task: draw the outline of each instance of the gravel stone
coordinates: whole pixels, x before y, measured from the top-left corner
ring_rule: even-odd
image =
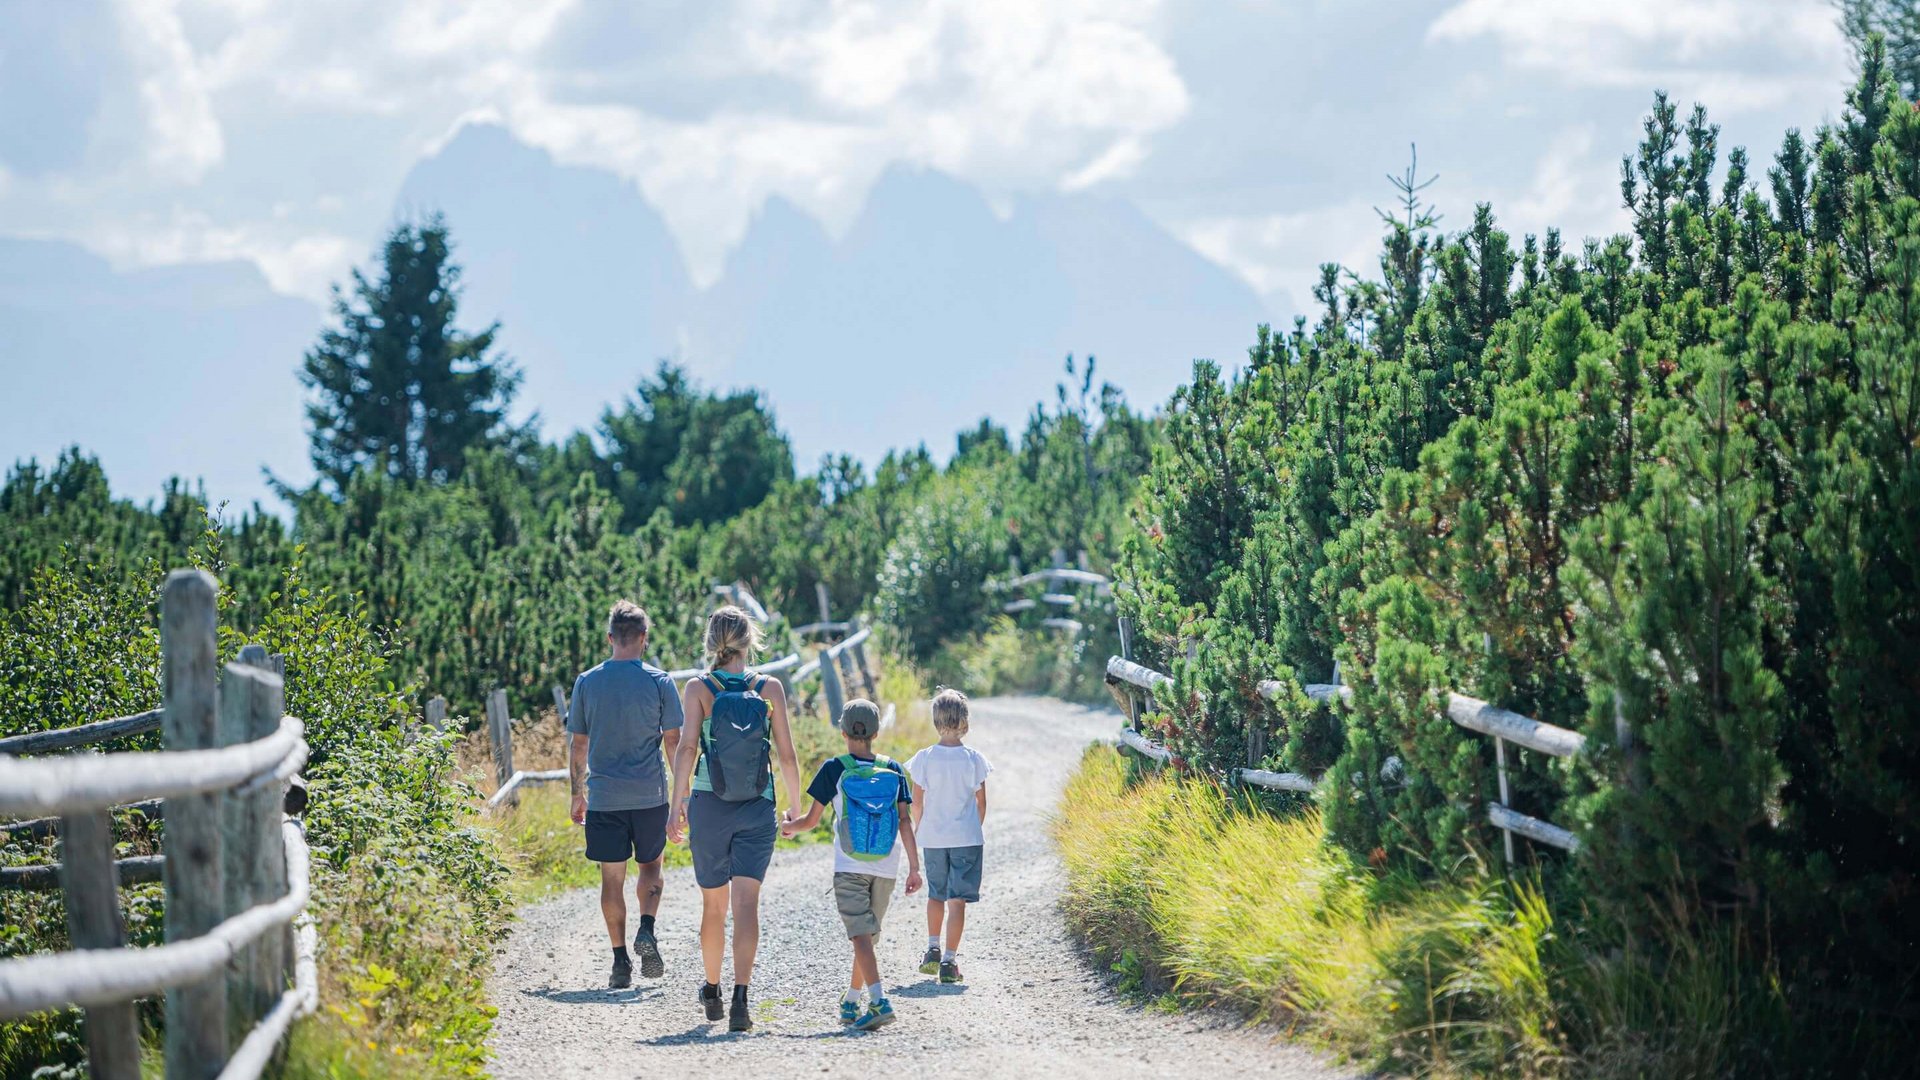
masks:
[[[777,851],[762,896],[762,938],[752,992],[757,1027],[744,1035],[705,1021],[699,1008],[698,893],[689,869],[669,871],[657,930],[668,974],[617,992],[604,989],[610,960],[595,889],[577,890],[525,908],[495,967],[490,994],[499,1011],[491,1039],[495,1075],[553,1080],[671,1075],[675,1069],[724,1066],[735,1076],[885,1076],[922,1064],[941,1066],[942,1075],[991,1078],[1045,1075],[1050,1080],[1100,1080],[1172,1076],[1326,1078],[1360,1075],[1222,1010],[1160,1014],[1117,995],[1069,937],[1058,909],[1065,874],[1046,829],[1058,792],[1089,742],[1112,739],[1119,714],[1035,697],[976,700],[970,741],[992,760],[983,901],[971,909],[961,959],[968,983],[944,986],[916,970],[925,943],[924,904],[897,891],[879,951],[882,973],[900,1020],[878,1033],[850,1033],[837,1022],[838,999],[849,981],[851,954],[830,895],[831,850],[825,844]]]

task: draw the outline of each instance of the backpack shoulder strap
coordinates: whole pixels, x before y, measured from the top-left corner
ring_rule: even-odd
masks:
[[[723,683],[710,671],[701,676],[701,681],[716,698],[726,692]]]

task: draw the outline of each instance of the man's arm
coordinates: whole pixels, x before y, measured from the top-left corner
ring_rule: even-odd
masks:
[[[777,753],[784,792],[791,808],[798,809],[803,791],[800,779],[800,771],[788,719],[784,686],[776,680],[769,680],[765,687],[770,713],[770,728]]]
[[[584,825],[586,809],[585,782],[587,770],[587,758],[589,739],[586,734],[572,734],[569,743],[568,769],[571,797],[571,819],[575,825]]]
[[[911,895],[918,891],[923,883],[920,866],[920,857],[911,814],[900,814],[899,835],[904,846],[909,865],[909,871],[906,881],[906,894]]]

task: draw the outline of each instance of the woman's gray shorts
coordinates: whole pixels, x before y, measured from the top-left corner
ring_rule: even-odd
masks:
[[[777,827],[774,801],[764,798],[738,803],[729,802],[708,791],[694,791],[688,807],[689,841],[697,884],[704,889],[725,887],[735,876],[763,881],[774,851]]]

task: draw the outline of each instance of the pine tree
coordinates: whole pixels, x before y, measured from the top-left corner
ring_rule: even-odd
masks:
[[[384,245],[377,281],[355,269],[350,292],[334,289],[333,311],[336,322],[307,354],[299,377],[310,393],[307,411],[312,463],[322,479],[341,492],[357,471],[375,467],[398,479],[443,482],[461,475],[468,450],[500,444],[511,435],[505,418],[521,379],[513,364],[491,353],[498,324],[471,335],[456,329],[460,272],[452,260],[447,227],[437,216],[420,225],[396,226]]]

